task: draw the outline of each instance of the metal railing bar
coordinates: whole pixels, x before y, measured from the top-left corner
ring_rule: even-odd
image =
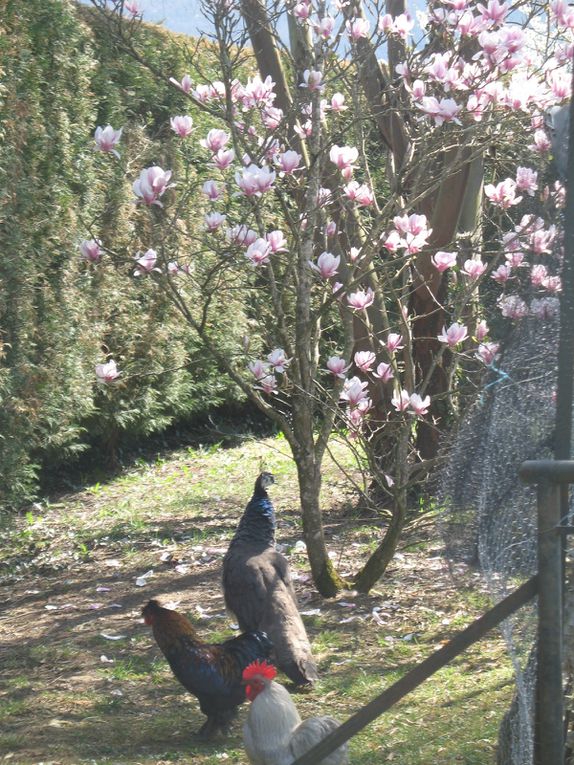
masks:
[[[520,478],[527,483],[533,483],[549,482],[559,484],[563,484],[574,483],[574,460],[532,460],[523,462],[518,471]]]
[[[534,597],[538,591],[538,575],[531,578],[449,641],[449,642],[422,662],[353,715],[324,739],[297,760],[291,765],[317,765],[321,760],[355,735],[375,719],[487,633],[491,629],[499,624]]]

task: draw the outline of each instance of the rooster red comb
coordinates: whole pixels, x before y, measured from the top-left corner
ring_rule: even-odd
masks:
[[[260,676],[266,679],[273,680],[277,673],[277,671],[275,667],[264,660],[256,660],[247,666],[243,671],[243,680],[246,681],[252,680],[255,676]]]

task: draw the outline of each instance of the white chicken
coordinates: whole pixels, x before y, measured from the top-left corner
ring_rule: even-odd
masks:
[[[290,765],[340,725],[333,717],[323,716],[315,717],[302,721],[287,689],[275,681],[276,669],[265,661],[254,661],[244,670],[243,677],[246,687],[246,696],[252,702],[243,729],[243,739],[246,752],[252,765]],[[348,765],[348,747],[346,743],[320,761],[317,765]]]

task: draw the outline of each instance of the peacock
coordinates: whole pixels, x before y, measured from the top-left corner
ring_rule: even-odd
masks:
[[[274,645],[274,659],[278,667],[297,685],[312,684],[318,677],[317,667],[312,655],[309,640],[298,609],[296,597],[291,579],[288,560],[275,549],[275,511],[266,489],[276,481],[271,473],[263,472],[257,478],[253,495],[246,507],[223,561],[223,587],[226,606],[236,617],[241,631],[264,630]]]

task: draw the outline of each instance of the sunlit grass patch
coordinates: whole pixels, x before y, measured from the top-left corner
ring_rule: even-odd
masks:
[[[368,597],[348,590],[335,600],[321,600],[309,579],[309,564],[304,550],[295,467],[282,437],[225,448],[208,445],[141,463],[122,476],[40,506],[9,531],[0,557],[24,560],[10,589],[11,650],[0,659],[4,688],[0,708],[8,725],[0,738],[0,758],[11,753],[11,762],[26,765],[44,761],[49,741],[51,759],[65,765],[96,763],[103,765],[159,765],[163,763],[210,765],[223,762],[247,765],[241,744],[241,725],[247,710],[244,705],[229,740],[205,744],[194,736],[205,720],[195,700],[177,681],[140,616],[141,607],[153,596],[188,615],[203,640],[219,643],[238,634],[225,610],[221,589],[221,560],[261,468],[273,471],[278,479],[271,493],[278,516],[278,539],[290,560],[304,621],[322,674],[316,688],[293,695],[302,717],[328,713],[343,720],[384,690],[490,606],[489,600],[470,571],[458,589],[439,556],[440,542],[430,546],[425,535],[410,536],[385,575]],[[493,765],[497,728],[512,694],[511,669],[495,631],[362,731],[351,743],[352,765],[378,765],[385,762],[407,765]],[[333,461],[326,459],[322,489],[327,543],[335,564],[350,577],[382,535],[384,520],[360,515],[357,496]],[[340,442],[332,445],[338,463],[353,471],[353,460]]]

